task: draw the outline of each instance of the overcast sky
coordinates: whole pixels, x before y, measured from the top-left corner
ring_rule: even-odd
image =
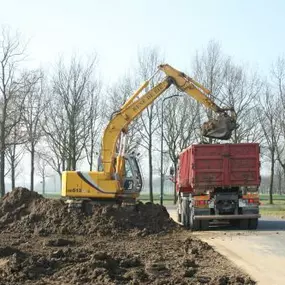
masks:
[[[64,55],[68,58],[72,53],[85,54],[98,54],[101,76],[105,83],[113,82],[130,70],[136,60],[138,49],[149,46],[158,47],[164,56],[166,62],[181,70],[191,70],[191,61],[196,51],[205,47],[210,40],[214,39],[220,43],[224,52],[228,55],[233,56],[236,62],[249,64],[265,75],[275,59],[284,53],[285,47],[284,29],[285,25],[285,1],[269,0],[185,0],[181,1],[175,0],[62,0],[0,0],[0,23],[20,32],[25,40],[29,40],[28,52],[30,56],[29,65],[33,67],[41,66],[47,68],[54,64],[60,55]],[[23,172],[22,179],[30,173],[27,167],[27,173]]]
[[[209,40],[214,39],[220,42],[225,53],[234,57],[237,61],[249,64],[266,72],[276,57],[284,52],[285,1],[269,0],[185,0],[181,1],[177,0],[65,0],[0,0],[0,18],[1,24],[8,25],[20,31],[26,39],[30,39],[29,50],[30,58],[36,66],[40,64],[47,67],[57,59],[60,54],[70,55],[75,52],[81,54],[97,52],[103,77],[107,81],[114,81],[130,69],[136,59],[138,48],[148,46],[156,46],[163,52],[166,62],[180,69],[185,70],[191,69],[191,59],[196,51],[206,46]]]

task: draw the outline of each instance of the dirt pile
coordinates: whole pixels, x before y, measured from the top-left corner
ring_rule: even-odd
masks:
[[[22,216],[29,214],[30,210],[30,206],[36,201],[44,198],[36,192],[32,192],[25,188],[16,188],[11,192],[7,193],[0,201],[0,224],[3,225],[11,223],[17,220],[21,219]]]
[[[68,246],[56,246],[58,240],[42,237],[37,237],[33,240],[33,244],[20,244],[16,247],[11,245],[12,236],[3,237],[3,243],[8,244],[2,250],[6,253],[2,255],[0,250],[0,285],[25,284],[91,284],[194,284],[226,285],[235,284],[256,284],[249,277],[241,273],[208,245],[198,240],[189,237],[185,239],[182,232],[178,234],[156,237],[152,235],[142,238],[131,237],[127,240],[115,240],[110,237],[100,237],[95,241],[87,237],[78,236],[70,241]]]
[[[165,208],[160,206],[149,203],[144,204],[140,203],[133,207],[125,206],[95,206],[93,215],[87,216],[77,212],[69,213],[67,206],[62,200],[46,199],[40,195],[23,188],[17,188],[0,200],[0,285],[71,285],[112,284],[117,285],[134,284],[191,284],[227,285],[234,284],[255,284],[255,282],[236,268],[209,245],[192,237],[190,231],[176,230],[177,226],[170,218]]]
[[[165,233],[177,228],[177,224],[170,218],[166,209],[162,206],[150,203],[140,203],[133,206],[120,206],[116,205],[108,206],[94,206],[92,215],[88,216],[82,213],[76,212],[68,212],[68,208],[63,200],[50,199],[46,199],[42,196],[25,188],[17,188],[10,193],[6,194],[0,202],[0,224],[6,231],[10,231],[26,233],[33,233],[45,236],[51,234],[73,234],[86,235],[91,234],[104,235],[116,235],[127,232],[133,235],[137,235],[144,236],[150,234]]]

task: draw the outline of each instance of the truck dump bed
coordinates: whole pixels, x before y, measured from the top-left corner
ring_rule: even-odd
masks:
[[[260,183],[260,175],[259,144],[255,143],[241,143],[239,144],[205,144],[193,145],[184,150],[179,157],[180,161],[178,173],[178,187],[180,187],[180,191],[190,192],[210,190],[219,187],[248,186],[258,186]]]

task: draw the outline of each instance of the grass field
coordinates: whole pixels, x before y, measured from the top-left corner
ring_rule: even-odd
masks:
[[[285,199],[273,199],[273,205],[271,205],[269,204],[269,200],[262,200],[261,202],[260,211],[261,215],[266,216],[272,216],[285,218]]]
[[[271,216],[283,218],[285,219],[285,203],[282,205],[273,205],[269,207],[265,207],[261,206],[260,209],[260,214],[263,216]]]
[[[285,204],[285,195],[273,195],[274,204],[279,204],[284,202]],[[267,204],[269,203],[269,195],[263,194],[260,195],[260,201],[261,199],[262,203]],[[48,198],[58,198],[60,197],[60,193],[46,193],[44,196]],[[149,195],[147,194],[141,194],[139,198],[140,200],[145,201],[149,201]],[[164,195],[164,201],[173,201],[173,195]],[[155,193],[153,196],[155,201],[159,201],[160,199],[160,194]]]

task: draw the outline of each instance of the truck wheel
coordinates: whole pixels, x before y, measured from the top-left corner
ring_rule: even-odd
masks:
[[[208,230],[209,226],[209,221],[207,220],[201,220],[200,222],[201,226],[201,230]]]
[[[190,222],[190,229],[194,231],[199,230],[200,230],[200,221],[198,220],[194,220],[194,210],[191,206]]]
[[[243,230],[247,230],[249,227],[249,220],[247,219],[241,219],[239,222],[239,228]]]
[[[236,227],[240,226],[239,225],[239,220],[230,220],[229,222],[231,226]]]
[[[254,230],[256,230],[258,226],[258,219],[256,218],[254,219],[249,219],[249,229]]]
[[[180,223],[181,223],[181,213],[180,215],[179,210],[177,206],[177,222]]]
[[[187,228],[189,227],[189,204],[187,199],[182,199],[182,206],[181,221],[182,225]]]

